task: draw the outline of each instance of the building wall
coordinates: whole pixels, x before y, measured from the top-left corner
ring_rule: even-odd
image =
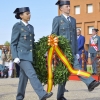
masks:
[[[91,32],[89,31],[92,31],[92,27],[98,28],[100,30],[100,0],[70,0],[71,4],[70,6],[71,10],[70,15],[74,17],[76,19],[77,25],[76,24],[77,28],[81,28],[82,33],[83,37],[84,35],[85,37],[86,42],[85,40],[85,46],[86,50],[88,50],[88,46],[90,37],[91,37]],[[88,12],[88,5],[90,5],[91,3],[93,10],[93,12],[89,13]],[[79,7],[80,9],[80,11],[76,12],[78,11],[75,11],[75,7]],[[100,31],[98,33],[99,37],[100,35]],[[60,14],[60,12],[58,9],[58,13]],[[80,12],[80,14],[75,14],[79,12]],[[91,12],[91,7],[89,9]]]

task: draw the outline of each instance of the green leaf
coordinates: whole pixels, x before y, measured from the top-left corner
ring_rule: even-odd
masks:
[[[46,45],[48,44],[47,40],[48,42],[48,36],[45,37],[44,35],[42,38],[40,38],[38,42],[35,42],[34,47],[34,52],[33,50],[34,57],[33,55],[34,59],[33,65],[37,74],[37,76],[39,79],[44,85],[47,84],[48,73],[47,71],[46,60],[45,55],[48,50],[49,50],[50,46]],[[66,81],[67,81],[70,74],[68,70],[58,57],[56,57],[56,58],[58,62],[55,68],[54,66],[52,71],[53,73],[53,81],[54,85],[61,84]],[[58,45],[62,51],[66,56],[71,64],[73,65],[73,57],[71,49],[69,42],[66,38],[62,36],[58,36],[58,40],[59,39]],[[56,36],[55,34],[54,36]]]

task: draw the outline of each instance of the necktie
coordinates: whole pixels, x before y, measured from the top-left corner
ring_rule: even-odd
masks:
[[[68,17],[67,16],[67,21],[70,22],[70,18]]]
[[[30,25],[28,23],[27,27],[30,32]]]

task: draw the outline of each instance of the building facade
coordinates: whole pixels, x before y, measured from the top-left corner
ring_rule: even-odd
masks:
[[[90,39],[93,27],[94,28],[98,28],[99,30],[98,34],[100,37],[100,0],[70,0],[71,4],[70,6],[71,10],[70,15],[74,17],[76,20],[77,26],[76,24],[77,28],[80,28],[82,32],[82,35],[85,36],[85,41],[86,39],[85,44],[85,49],[88,50],[89,39]],[[60,14],[60,12],[58,9],[58,14]]]

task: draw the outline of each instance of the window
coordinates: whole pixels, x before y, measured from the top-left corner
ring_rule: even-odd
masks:
[[[89,34],[92,34],[92,30],[94,27],[93,26],[89,26],[88,29]]]
[[[76,6],[74,7],[75,11],[75,14],[80,14],[80,6]]]
[[[93,5],[91,4],[87,4],[87,13],[92,13],[93,11]]]

